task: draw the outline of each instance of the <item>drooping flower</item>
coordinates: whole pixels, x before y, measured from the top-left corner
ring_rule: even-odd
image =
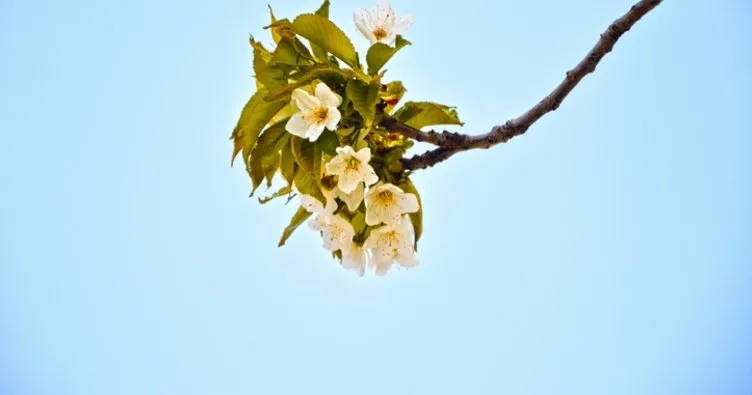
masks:
[[[323,214],[319,214],[309,222],[309,226],[313,229],[321,232],[323,240],[323,248],[328,251],[333,251],[350,248],[353,238],[355,234],[352,225],[346,219],[339,215]]]
[[[326,164],[326,173],[330,175],[334,175],[338,176],[338,182],[337,186],[344,194],[350,194],[354,192],[360,183],[365,182],[366,186],[378,182],[378,177],[369,163],[371,156],[370,148],[363,148],[356,152],[349,146],[336,148],[337,155]]]
[[[359,31],[373,44],[380,42],[388,45],[393,43],[397,35],[402,35],[413,23],[415,19],[411,16],[396,16],[389,0],[378,0],[375,8],[371,9],[357,9],[354,13],[354,21]]]
[[[343,192],[342,190],[337,187],[336,190],[336,195],[346,204],[349,211],[351,212],[355,212],[362,202],[364,198],[365,188],[363,182],[359,182],[356,187],[354,191],[348,194]]]
[[[404,267],[414,267],[419,263],[414,251],[413,236],[413,231],[409,219],[403,219],[395,226],[385,225],[375,229],[371,232],[364,245],[366,248],[370,249],[371,253],[370,265],[375,269],[375,273],[380,276],[384,276],[395,262]]]
[[[371,226],[383,223],[392,227],[396,227],[405,213],[413,213],[419,211],[419,204],[416,195],[411,193],[405,193],[401,188],[389,183],[380,183],[371,187],[365,197],[366,205],[366,223]]]
[[[288,132],[299,137],[308,139],[310,142],[316,141],[323,132],[325,128],[334,131],[341,118],[341,114],[337,108],[342,103],[342,98],[331,90],[325,83],[319,83],[315,88],[315,95],[311,95],[303,89],[295,89],[292,94],[292,98],[299,111],[292,115],[285,127]]]
[[[367,251],[363,247],[351,242],[350,246],[342,249],[342,266],[346,269],[355,271],[359,276],[363,276],[367,265],[368,257]]]

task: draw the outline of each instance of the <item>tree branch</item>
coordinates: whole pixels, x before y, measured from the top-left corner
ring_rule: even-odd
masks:
[[[663,0],[642,0],[632,6],[625,15],[614,21],[600,37],[598,41],[585,58],[566,74],[566,78],[549,94],[524,114],[501,125],[494,126],[491,131],[483,135],[471,136],[462,134],[445,132],[439,133],[432,131],[424,132],[400,123],[391,117],[380,122],[381,126],[404,135],[417,141],[428,142],[438,146],[436,149],[403,160],[405,168],[409,170],[415,170],[430,167],[447,159],[458,152],[480,148],[486,149],[509,140],[526,132],[528,128],[544,115],[557,109],[566,97],[586,75],[592,73],[605,55],[611,52],[618,39],[646,14],[660,4]]]

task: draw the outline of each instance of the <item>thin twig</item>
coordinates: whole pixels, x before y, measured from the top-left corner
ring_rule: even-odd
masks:
[[[471,136],[463,134],[445,132],[439,133],[432,131],[421,131],[400,123],[392,118],[387,118],[379,124],[383,127],[395,131],[415,140],[431,143],[439,147],[427,152],[403,160],[405,169],[414,170],[430,167],[447,159],[458,152],[480,148],[488,148],[501,143],[505,143],[516,136],[524,134],[532,124],[549,112],[556,110],[567,96],[587,74],[592,73],[603,57],[611,51],[618,39],[646,14],[660,4],[663,0],[642,0],[637,3],[624,15],[611,24],[585,58],[566,74],[565,79],[550,93],[532,108],[518,118],[512,119],[501,125],[494,126],[491,131],[483,135]]]

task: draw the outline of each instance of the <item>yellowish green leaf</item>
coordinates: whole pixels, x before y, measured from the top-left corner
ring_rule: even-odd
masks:
[[[321,191],[321,187],[319,183],[319,179],[312,174],[304,171],[297,171],[294,181],[294,185],[301,194],[309,195],[314,197],[323,203],[325,199]]]
[[[408,40],[405,40],[402,36],[398,35],[396,38],[394,47],[381,43],[377,43],[371,46],[368,51],[366,56],[366,60],[368,67],[368,73],[373,76],[377,74],[384,65],[402,48],[411,44]]]
[[[277,198],[285,196],[292,196],[292,189],[290,185],[286,185],[271,195],[263,198],[259,197],[258,200],[261,205],[265,204]]]
[[[289,225],[285,229],[280,240],[278,245],[279,247],[283,246],[296,229],[310,217],[311,213],[306,210],[301,206],[296,212],[292,218]]]
[[[337,154],[336,150],[339,146],[339,141],[335,132],[325,130],[316,141],[316,145],[324,152],[328,154],[333,156]]]
[[[268,102],[263,99],[269,92],[264,88],[256,92],[249,100],[242,110],[240,117],[230,137],[234,140],[233,159],[238,152],[242,151],[245,165],[248,167],[251,153],[262,130],[269,121],[286,103],[281,101]]]
[[[292,185],[297,169],[297,165],[291,149],[291,144],[288,140],[288,143],[283,148],[281,152],[280,171],[283,177],[289,185]]]
[[[315,144],[305,139],[295,136],[291,136],[290,144],[292,153],[298,166],[305,172],[312,173],[314,172],[314,150]]]
[[[374,81],[368,84],[356,79],[353,79],[347,82],[346,91],[348,97],[351,101],[355,110],[363,117],[366,127],[369,127],[372,123],[375,117],[376,111],[376,107],[379,102],[379,92],[381,85],[378,81]]]
[[[316,80],[321,80],[331,86],[344,82],[346,79],[351,77],[351,73],[329,65],[317,65],[312,67],[305,73],[297,77],[294,82],[278,89],[274,90],[266,96],[265,100],[272,101],[284,98],[289,98],[291,94],[294,90],[305,86]]]
[[[250,171],[253,187],[251,194],[253,194],[265,177],[267,180],[267,185],[270,186],[274,175],[280,165],[280,156],[279,152],[282,147],[287,144],[290,135],[285,131],[285,122],[280,122],[264,130],[259,138],[256,146],[252,151],[250,159]]]
[[[452,107],[440,104],[429,102],[406,102],[399,110],[395,112],[394,117],[403,123],[414,128],[419,129],[426,126],[437,125],[463,125],[464,123],[460,121],[456,110]]]
[[[331,53],[352,67],[356,67],[357,63],[357,55],[354,47],[352,43],[341,29],[327,18],[321,15],[313,14],[305,14],[297,17],[292,23],[294,31],[299,35],[305,38],[325,51]]]

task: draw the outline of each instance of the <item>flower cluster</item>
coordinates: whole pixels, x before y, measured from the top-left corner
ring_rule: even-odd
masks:
[[[321,189],[325,199],[325,204],[310,195],[301,194],[301,206],[316,217],[309,221],[309,227],[322,233],[324,250],[334,252],[339,251],[343,266],[363,275],[367,266],[373,267],[377,275],[384,275],[395,262],[404,267],[416,266],[418,262],[414,254],[414,238],[412,224],[406,214],[416,213],[420,209],[418,200],[415,194],[405,192],[400,188],[390,183],[381,182],[370,164],[371,152],[368,147],[356,151],[350,146],[336,148],[337,155],[325,164],[325,175],[334,177],[335,182],[332,189]],[[340,213],[337,199],[342,202],[342,209],[350,213],[356,213],[365,201],[365,224],[371,228],[369,234],[361,245],[355,241],[356,233],[348,214]],[[317,92],[327,90],[326,85],[321,84],[316,88]],[[287,131],[296,134],[288,122]]]
[[[371,43],[363,64],[350,39],[329,18],[329,0],[325,0],[321,7],[313,13],[300,15],[292,20],[276,18],[270,8],[271,24],[267,26],[276,46],[272,51],[251,36],[256,91],[242,111],[231,138],[234,142],[233,159],[240,153],[252,182],[252,194],[265,182],[270,188],[278,174],[286,184],[270,196],[259,200],[263,204],[276,198],[300,196],[300,207],[281,236],[280,247],[303,222],[322,235],[324,248],[341,261],[342,266],[361,275],[370,267],[378,275],[385,275],[392,266],[411,267],[417,265],[416,244],[422,233],[422,203],[418,192],[402,165],[404,154],[415,144],[412,140],[382,126],[382,121],[391,118],[417,129],[433,125],[462,125],[453,107],[430,102],[406,102],[397,108],[406,90],[400,81],[384,82],[384,66],[402,47],[412,44],[401,36],[413,23],[413,17],[396,15],[387,0],[379,0],[374,9],[354,11],[355,28]]]

